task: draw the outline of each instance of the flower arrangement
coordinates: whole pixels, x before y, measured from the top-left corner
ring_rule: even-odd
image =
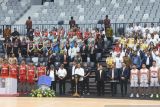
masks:
[[[51,90],[52,89],[48,89],[42,90],[44,89],[35,89],[37,90],[32,90],[30,94],[31,97],[55,97],[55,91]]]

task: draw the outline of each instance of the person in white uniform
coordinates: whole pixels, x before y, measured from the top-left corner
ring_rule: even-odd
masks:
[[[142,96],[146,95],[147,97],[147,92],[148,88],[149,84],[148,86],[149,80],[149,70],[147,69],[145,64],[142,64],[142,69],[140,69],[139,77],[140,75],[139,79],[140,77],[140,82],[141,92]]]
[[[159,91],[159,88],[158,90],[159,84],[159,79],[160,81],[159,76],[159,69],[156,64],[156,63],[155,59],[152,63],[152,67],[150,67],[150,83],[151,91],[150,89],[151,93],[150,98],[153,98],[154,96],[154,94],[156,94],[156,98],[159,98],[159,93],[158,95]]]
[[[82,97],[84,90],[83,82],[84,76],[84,69],[80,67],[82,66],[79,64],[77,64],[77,68],[75,69],[75,73],[74,74],[79,76],[78,89]]]
[[[131,92],[130,96],[131,98],[134,97],[135,93],[137,98],[139,97],[138,91],[140,90],[138,90],[139,84],[138,85],[139,79],[139,71],[136,66],[134,63],[130,72],[130,82]]]
[[[67,74],[67,73],[66,69],[65,69],[63,64],[62,64],[59,69],[57,73],[58,79],[59,77],[59,91],[60,95],[65,95],[65,81]]]

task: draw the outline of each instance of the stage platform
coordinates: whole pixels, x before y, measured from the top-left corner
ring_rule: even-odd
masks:
[[[116,99],[98,98],[62,98],[64,97],[56,98],[41,98],[23,97],[0,97],[0,105],[3,107],[138,107],[137,105],[141,105],[141,106],[139,107],[156,107],[160,107],[160,101],[158,100],[142,100],[124,99]],[[131,105],[135,105],[136,106],[131,106]],[[143,105],[145,105],[145,106],[142,106]],[[125,105],[127,106],[124,106]]]

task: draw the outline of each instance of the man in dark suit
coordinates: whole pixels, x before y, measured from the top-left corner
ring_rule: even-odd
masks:
[[[147,69],[149,69],[152,65],[153,59],[150,53],[151,52],[147,52],[147,56],[144,56],[142,60],[142,65],[143,63],[146,64]]]
[[[84,81],[83,85],[84,83],[84,88],[85,94],[89,95],[90,94],[89,91],[89,77],[91,73],[90,67],[89,67],[87,63],[84,63],[84,69],[85,75],[84,74],[84,79],[83,83]]]
[[[126,97],[127,93],[127,85],[130,74],[130,70],[129,69],[123,61],[120,75],[120,80],[121,92],[122,98],[124,95],[124,93]]]
[[[117,87],[118,77],[118,73],[116,69],[115,70],[115,65],[113,64],[111,69],[109,69],[107,76],[109,79],[111,83],[111,87],[112,95],[113,97],[117,92]]]
[[[87,60],[88,48],[84,42],[83,45],[80,49],[82,60],[83,62],[87,62]]]
[[[97,85],[97,95],[99,96],[104,95],[104,88],[105,74],[106,74],[104,70],[103,69],[103,68],[101,64],[98,64],[97,69],[97,71],[95,73],[95,78]]]

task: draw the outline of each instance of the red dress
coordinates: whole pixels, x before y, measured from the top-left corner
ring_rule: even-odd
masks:
[[[9,65],[7,64],[3,64],[1,70],[1,76],[8,76],[9,74]]]
[[[41,77],[39,76],[45,75],[45,73],[46,67],[38,67],[38,77]]]
[[[40,36],[41,32],[40,34],[40,31],[35,31],[34,34],[36,36]]]
[[[69,38],[74,36],[75,34],[75,32],[70,32],[72,31],[68,32],[68,36]]]
[[[57,32],[56,31],[52,31],[52,35],[56,36],[57,34]]]
[[[19,75],[20,82],[26,82],[26,76],[27,70],[26,69],[26,65],[20,65],[19,74]]]
[[[82,32],[78,31],[77,30],[76,34],[78,38],[83,39]]]
[[[84,34],[84,38],[87,39],[88,39],[89,35],[90,37],[90,32],[85,32]]]
[[[34,83],[35,73],[35,66],[28,66],[28,77],[27,82],[30,83]]]
[[[47,37],[48,37],[48,32],[44,32],[44,36]]]
[[[10,66],[10,77],[17,78],[18,73],[17,66],[18,65],[13,64],[11,65]]]

